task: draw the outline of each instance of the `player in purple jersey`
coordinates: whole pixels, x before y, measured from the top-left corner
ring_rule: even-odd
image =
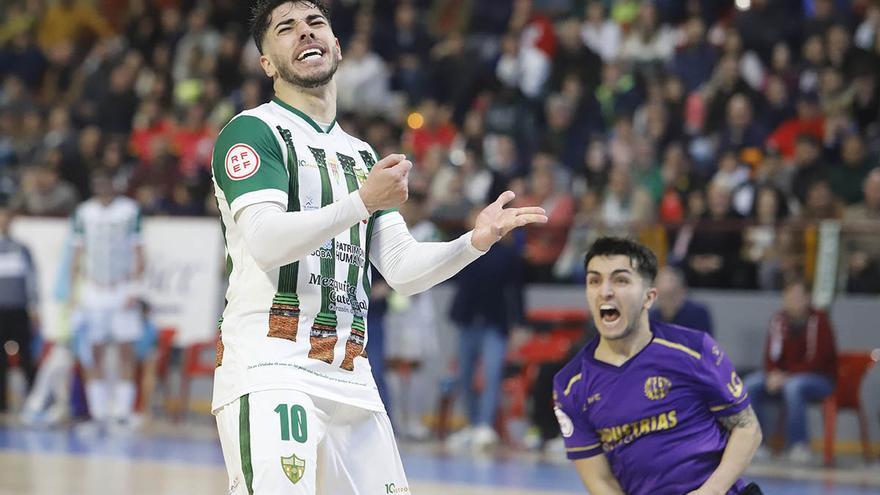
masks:
[[[761,441],[761,431],[742,382],[724,352],[708,334],[678,326],[650,321],[647,313],[655,301],[657,292],[653,285],[657,270],[657,259],[649,249],[629,239],[606,237],[596,241],[585,258],[588,305],[599,333],[554,378],[555,409],[568,455],[591,494],[664,495],[737,495],[761,493],[757,485],[747,483],[740,478]]]

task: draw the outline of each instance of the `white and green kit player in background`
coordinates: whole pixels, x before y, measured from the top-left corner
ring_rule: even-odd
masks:
[[[508,190],[480,213],[474,230],[449,243],[419,243],[412,238],[396,208],[406,200],[408,172],[413,164],[397,153],[380,160],[368,144],[349,135],[336,124],[336,85],[333,77],[342,55],[329,22],[327,9],[319,1],[258,0],[253,7],[252,30],[265,74],[273,79],[275,95],[272,101],[235,116],[220,133],[213,154],[214,181],[226,242],[229,285],[222,321],[213,402],[232,494],[368,494],[407,493],[409,489],[391,428],[364,354],[371,262],[396,290],[407,295],[423,291],[457,273],[515,227],[547,220],[542,208],[502,208],[515,196]]]
[[[143,245],[141,235],[141,214],[138,204],[133,200],[120,194],[115,190],[110,172],[99,169],[92,173],[91,182],[93,197],[78,206],[73,217],[73,252],[71,264],[71,283],[82,280],[78,290],[72,290],[71,304],[76,315],[73,319],[81,323],[75,331],[83,331],[81,337],[89,348],[79,353],[85,370],[85,387],[90,415],[98,426],[111,426],[115,424],[130,426],[136,397],[135,377],[136,363],[134,345],[143,335],[143,323],[139,303],[140,282],[145,266]],[[110,344],[118,348],[117,370],[106,370],[105,354]]]

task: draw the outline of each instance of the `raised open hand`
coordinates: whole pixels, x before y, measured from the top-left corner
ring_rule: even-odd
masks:
[[[486,251],[506,234],[515,228],[532,223],[546,223],[548,219],[543,208],[535,206],[531,207],[507,208],[503,207],[515,198],[515,194],[508,190],[503,193],[492,203],[482,210],[476,218],[471,243],[479,250]]]

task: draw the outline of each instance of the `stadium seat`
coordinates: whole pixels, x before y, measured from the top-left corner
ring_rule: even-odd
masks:
[[[588,312],[579,308],[553,307],[542,307],[528,311],[526,319],[535,330],[534,334],[520,346],[508,352],[507,361],[518,368],[518,372],[502,381],[502,388],[504,401],[499,409],[496,421],[496,428],[503,441],[510,444],[511,440],[507,426],[509,419],[524,417],[526,413],[526,406],[531,395],[533,385],[541,365],[563,361],[567,356],[571,347],[584,335],[584,328],[588,320]]]
[[[824,423],[824,462],[826,466],[834,465],[834,452],[836,421],[838,410],[845,409],[852,409],[856,411],[859,421],[860,437],[865,461],[870,462],[872,457],[870,447],[867,417],[861,398],[860,388],[866,374],[876,363],[880,356],[880,349],[875,349],[871,352],[843,352],[838,355],[837,382],[835,392],[823,401]]]
[[[141,413],[150,413],[154,394],[157,386],[161,388],[164,397],[168,397],[168,377],[173,349],[173,345],[176,334],[176,329],[172,327],[162,327],[158,332],[155,354],[152,359],[139,363],[137,376],[138,390],[135,410]]]
[[[190,387],[192,379],[200,377],[213,377],[217,364],[215,351],[217,347],[216,340],[203,342],[188,345],[184,350],[182,366],[180,397],[181,400],[179,414],[179,418],[184,418],[189,410],[189,403]]]

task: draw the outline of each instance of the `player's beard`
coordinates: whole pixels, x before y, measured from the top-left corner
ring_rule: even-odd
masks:
[[[316,73],[306,76],[302,76],[295,74],[293,67],[293,63],[278,65],[278,72],[281,79],[295,86],[307,89],[311,89],[323,86],[330,82],[337,71],[340,60],[339,52],[336,47],[331,47],[332,60],[331,65],[326,71]]]

